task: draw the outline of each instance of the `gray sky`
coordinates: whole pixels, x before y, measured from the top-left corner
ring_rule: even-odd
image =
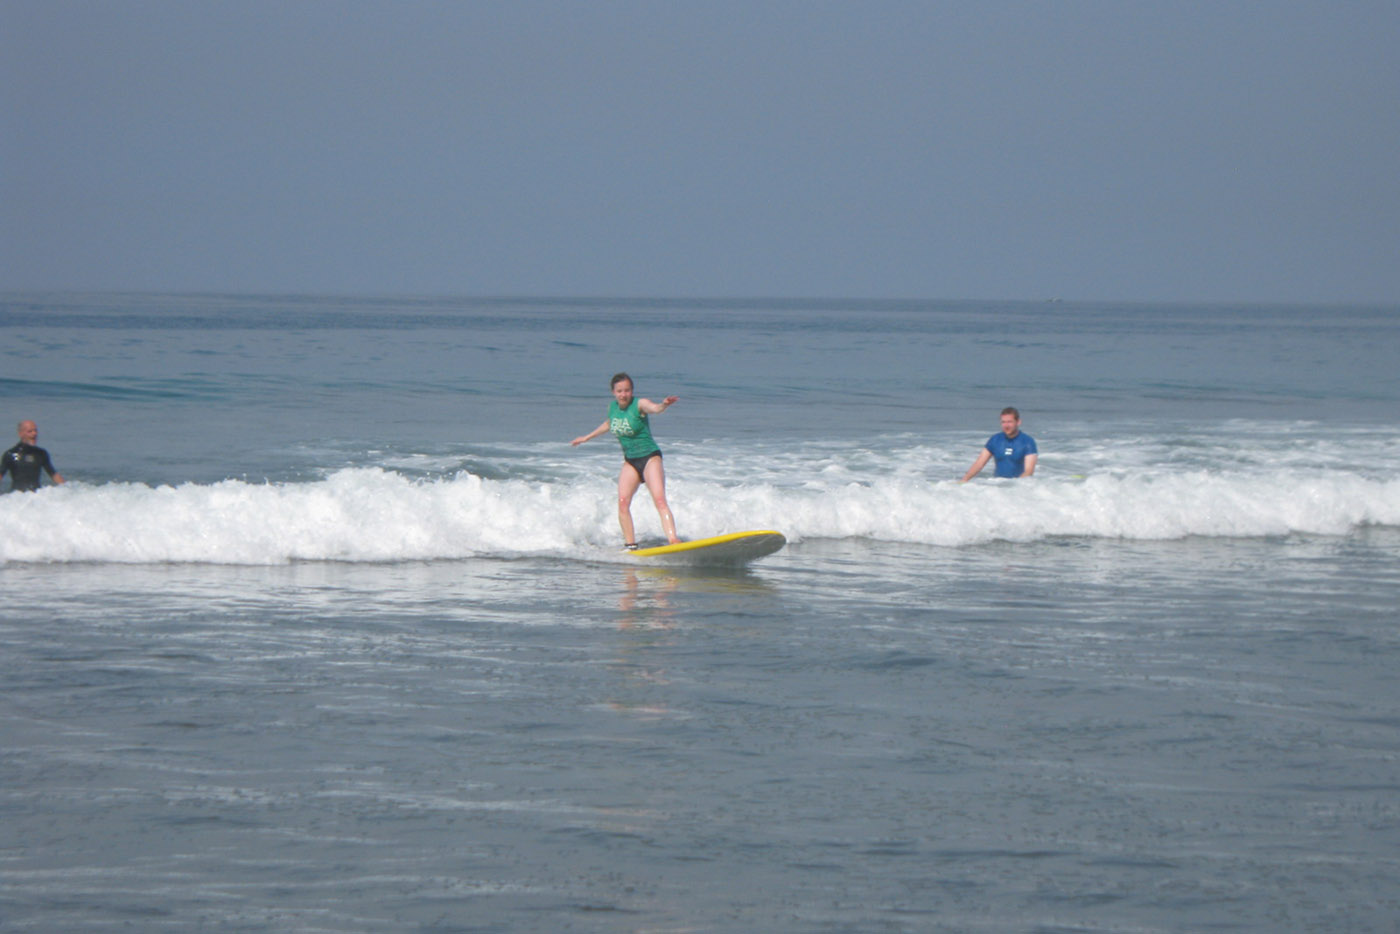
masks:
[[[929,1],[925,2],[508,0],[493,2],[274,0],[0,0],[0,289],[118,289],[501,295],[738,296],[1400,302],[1400,2]]]

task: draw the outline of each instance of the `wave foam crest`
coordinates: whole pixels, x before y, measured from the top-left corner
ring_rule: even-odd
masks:
[[[535,555],[584,557],[618,544],[612,484],[605,479],[538,481],[484,479],[468,473],[438,480],[414,480],[379,469],[346,469],[317,482],[261,485],[239,481],[159,487],[124,484],[47,488],[39,493],[0,496],[0,561],[273,564],[302,560],[374,562]],[[747,528],[779,528],[792,540],[856,538],[955,547],[1001,540],[1027,542],[1063,536],[1149,540],[1192,536],[1259,537],[1302,533],[1340,535],[1365,525],[1400,526],[1400,482],[1330,471],[1246,476],[1197,473],[1148,476],[1095,476],[1085,480],[1036,479],[1010,482],[931,483],[904,476],[864,483],[815,479],[797,486],[762,483],[736,486],[707,480],[671,481],[668,493],[683,535],[696,537]],[[649,498],[641,491],[632,508],[641,537],[660,534]]]

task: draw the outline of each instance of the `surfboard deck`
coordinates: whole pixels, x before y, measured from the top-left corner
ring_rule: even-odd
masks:
[[[719,564],[742,564],[775,552],[785,545],[786,539],[782,533],[770,530],[753,530],[732,533],[659,546],[639,549],[628,553],[632,556],[645,559],[663,559],[664,563],[679,563],[700,565]]]

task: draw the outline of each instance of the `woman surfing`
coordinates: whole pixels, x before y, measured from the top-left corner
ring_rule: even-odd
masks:
[[[618,516],[626,548],[635,551],[637,547],[630,507],[633,496],[641,484],[645,483],[652,497],[669,543],[675,544],[680,541],[675,529],[675,523],[665,497],[665,478],[661,452],[650,433],[648,416],[663,412],[678,400],[678,396],[668,396],[660,404],[644,398],[635,398],[632,379],[625,373],[618,373],[610,380],[614,401],[610,404],[608,419],[590,433],[574,439],[570,444],[577,446],[608,432],[613,433],[621,444],[624,460],[618,480]]]

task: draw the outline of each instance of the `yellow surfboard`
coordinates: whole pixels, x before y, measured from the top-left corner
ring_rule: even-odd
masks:
[[[640,558],[663,558],[668,559],[665,563],[688,564],[742,564],[775,552],[785,545],[786,539],[782,533],[770,530],[756,530],[739,532],[636,550],[627,554]]]

